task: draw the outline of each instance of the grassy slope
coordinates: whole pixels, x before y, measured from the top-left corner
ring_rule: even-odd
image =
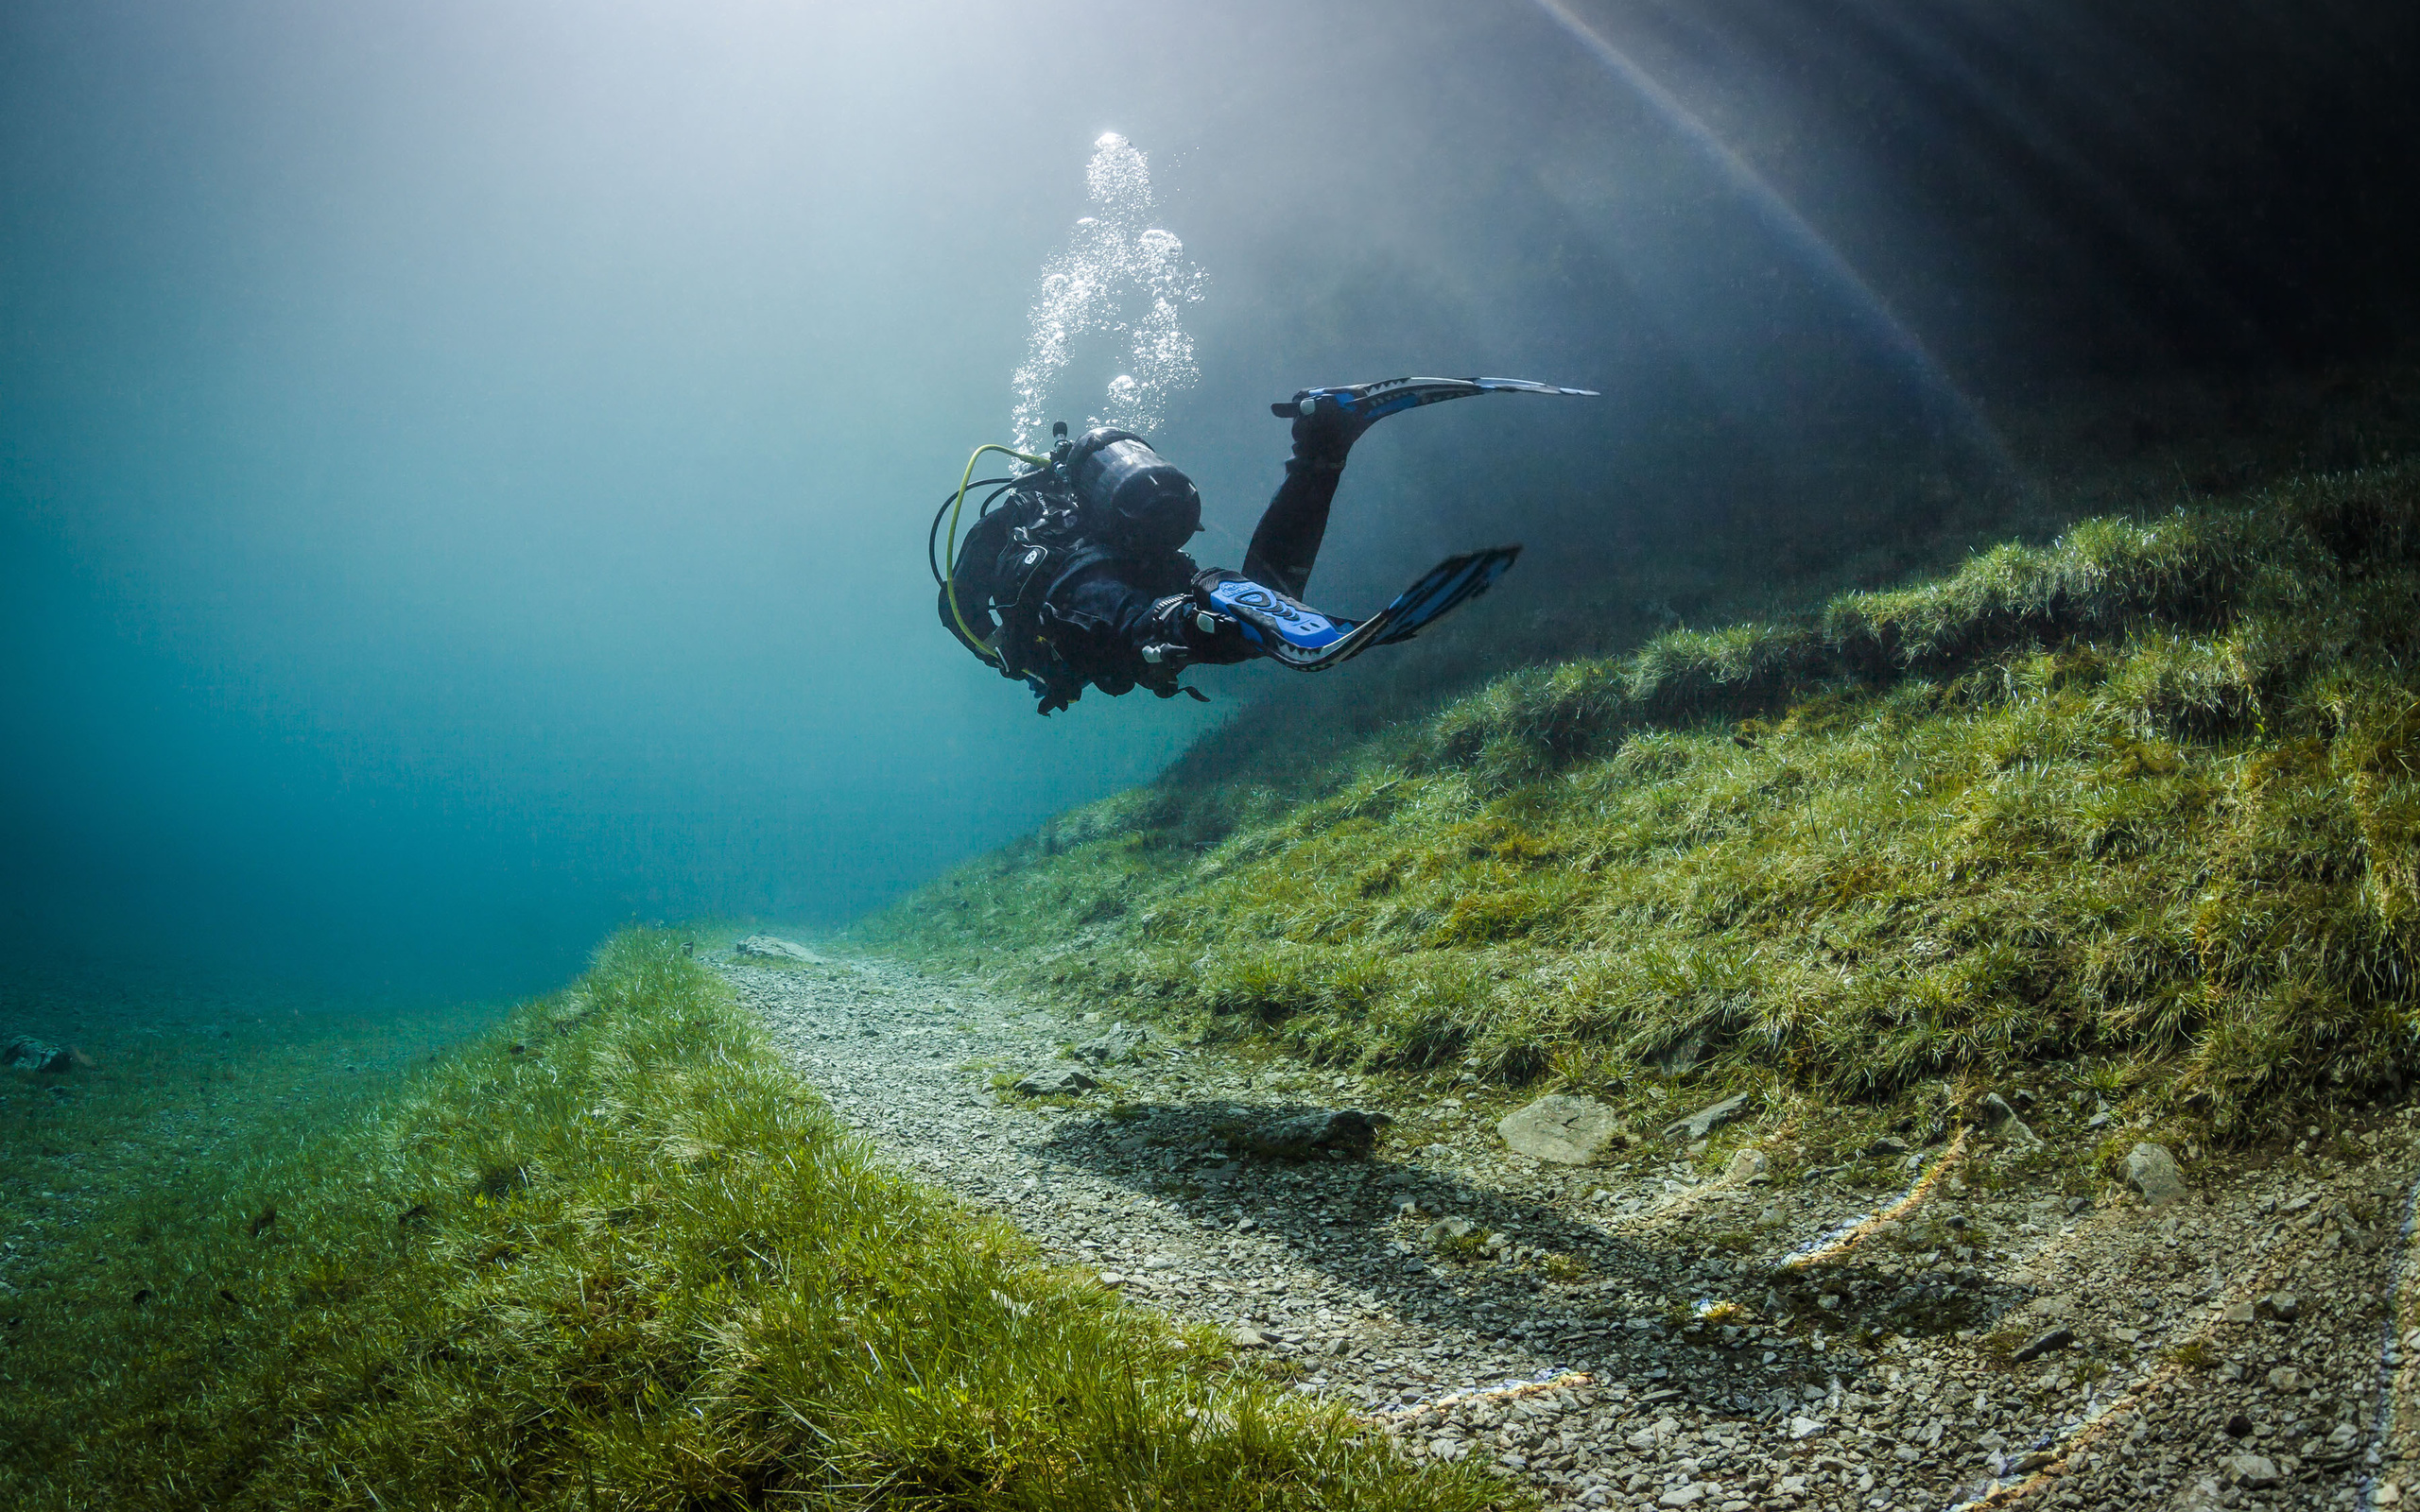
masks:
[[[785,1070],[717,982],[663,935],[613,940],[580,985],[521,1011],[504,1032],[437,1062],[404,1090],[321,1128],[259,1124],[247,1150],[193,1172],[183,1189],[103,1213],[86,1228],[91,1260],[59,1265],[17,1301],[0,1376],[0,1503],[34,1509],[76,1506],[708,1508],[763,1505],[999,1508],[1218,1507],[1479,1508],[1498,1494],[1473,1472],[1409,1469],[1341,1420],[1227,1372],[1208,1341],[1174,1334],[1080,1279],[1039,1268],[1018,1237],[881,1171]]]
[[[1515,672],[1432,713],[1336,741],[1305,762],[1234,737],[1182,763],[1160,783],[1063,817],[1029,842],[973,864],[860,928],[870,942],[1190,1018],[1206,1034],[1266,1034],[1315,1057],[1415,1069],[1459,1060],[1492,1077],[1616,1092],[1680,1075],[1793,1096],[1888,1100],[1941,1078],[2053,1059],[2141,1112],[2240,1131],[2320,1098],[2398,1083],[2411,1057],[2420,893],[2420,466],[2339,472],[2167,515],[2083,521],[2047,547],[2002,546],[1919,587],[1838,596],[1821,613],[1661,635],[1628,654]]]

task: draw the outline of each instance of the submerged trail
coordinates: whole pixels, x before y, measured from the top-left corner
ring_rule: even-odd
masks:
[[[1151,1040],[1108,1065],[1063,1057],[1077,1040],[1116,1057],[1132,1032],[887,961],[826,956],[778,965],[734,957],[718,969],[834,1110],[904,1169],[1026,1230],[1053,1261],[1090,1269],[1134,1303],[1220,1331],[1276,1378],[1351,1406],[1419,1456],[1480,1458],[1531,1486],[1547,1506],[1860,1507],[2393,1504],[2420,1476],[2404,1259],[2419,1159],[2409,1116],[2382,1117],[2321,1147],[2232,1167],[2187,1160],[2182,1197],[2157,1206],[2118,1188],[2082,1194],[2024,1124],[1775,1180],[1751,1144],[1710,1177],[1674,1137],[1644,1139],[1622,1163],[1572,1170],[1512,1155],[1493,1128],[1498,1108],[1478,1090],[1442,1100],[1403,1086]],[[1387,1114],[1376,1153],[1347,1156],[1305,1147],[1327,1112]],[[1014,1079],[1075,1069],[1099,1084],[1072,1095],[1019,1096]]]

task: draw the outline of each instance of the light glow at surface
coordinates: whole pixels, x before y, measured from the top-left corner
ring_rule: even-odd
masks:
[[[1759,222],[1919,384],[1962,438],[2006,478],[2015,471],[1996,432],[1944,369],[1927,348],[1837,249],[1783,198],[1763,176],[1662,84],[1573,9],[1567,0],[1536,0],[1541,10],[1647,105],[1668,128],[1719,172],[1729,188],[1754,210]]]

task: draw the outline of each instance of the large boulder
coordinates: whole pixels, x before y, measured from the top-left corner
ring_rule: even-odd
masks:
[[[1367,1154],[1374,1145],[1378,1128],[1391,1121],[1386,1114],[1349,1109],[1313,1111],[1276,1120],[1253,1129],[1244,1142],[1254,1153],[1278,1159],[1309,1160],[1332,1152],[1347,1155]]]
[[[1564,1164],[1585,1165],[1628,1143],[1613,1108],[1588,1098],[1549,1093],[1505,1116],[1497,1125],[1497,1132],[1511,1149],[1527,1157]]]
[[[735,955],[750,958],[782,960],[808,963],[821,963],[823,958],[809,949],[794,942],[767,935],[757,934],[743,938],[734,947]]]
[[[74,1054],[70,1049],[42,1041],[29,1035],[11,1038],[0,1051],[0,1067],[33,1072],[60,1074],[69,1071],[74,1063]]]

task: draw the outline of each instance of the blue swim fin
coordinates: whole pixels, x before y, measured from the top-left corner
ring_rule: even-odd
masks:
[[[1517,558],[1521,548],[1515,545],[1457,556],[1438,564],[1371,618],[1357,622],[1328,615],[1251,579],[1233,574],[1207,575],[1196,593],[1205,607],[1238,622],[1247,637],[1268,657],[1294,670],[1320,671],[1340,663],[1374,646],[1406,641],[1455,608],[1487,591]]]
[[[1293,419],[1322,407],[1337,408],[1369,421],[1411,407],[1491,392],[1511,392],[1579,397],[1599,397],[1598,391],[1554,386],[1524,379],[1480,377],[1463,378],[1405,377],[1357,385],[1299,390],[1291,400],[1273,404],[1270,410],[1279,418]]]

